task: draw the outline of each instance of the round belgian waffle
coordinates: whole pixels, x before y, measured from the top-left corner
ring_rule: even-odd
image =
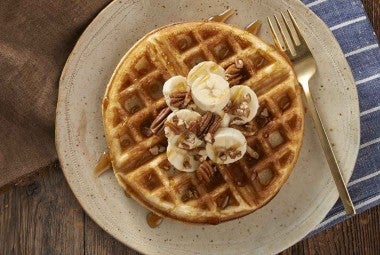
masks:
[[[214,224],[246,215],[261,207],[274,197],[287,179],[297,160],[303,138],[304,112],[297,80],[292,67],[281,54],[255,36],[238,28],[223,23],[209,22],[186,22],[166,26],[150,32],[135,44],[126,54],[117,67],[107,88],[103,102],[103,118],[106,137],[110,152],[113,169],[119,183],[133,198],[158,215],[192,223],[209,223]],[[198,63],[207,60],[214,61],[226,69],[237,59],[241,59],[244,63],[239,83],[250,86],[258,95],[260,106],[258,114],[250,123],[240,128],[246,136],[247,142],[257,153],[256,157],[252,157],[247,153],[240,161],[227,165],[217,165],[217,171],[208,184],[199,180],[194,173],[180,172],[169,165],[166,155],[167,137],[154,135],[148,128],[161,109],[167,106],[161,93],[164,82],[174,75],[186,76],[191,68]]]

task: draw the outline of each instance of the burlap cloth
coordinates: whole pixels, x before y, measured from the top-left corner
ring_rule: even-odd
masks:
[[[71,1],[59,0],[0,0],[0,7],[0,189],[32,174],[40,168],[45,166],[57,158],[54,141],[54,127],[59,77],[66,60],[79,36],[99,11],[108,4],[111,0],[75,0]]]

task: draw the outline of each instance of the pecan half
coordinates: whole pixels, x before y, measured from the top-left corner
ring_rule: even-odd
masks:
[[[195,121],[190,121],[188,128],[189,131],[197,135],[199,132],[200,127],[199,122],[198,120],[193,120]]]
[[[197,135],[198,137],[202,137],[206,135],[208,130],[212,123],[214,117],[212,112],[207,111],[201,118],[200,123],[199,133]]]
[[[209,127],[205,136],[205,140],[210,143],[214,143],[214,136],[217,130],[220,126],[222,121],[222,118],[218,115],[214,114],[214,117],[212,121],[210,126]]]
[[[207,161],[202,162],[197,171],[196,170],[196,175],[199,180],[204,182],[205,183],[209,183],[215,173],[215,170],[209,162],[209,161],[205,160]]]
[[[230,65],[226,68],[226,78],[230,85],[231,86],[239,84],[240,82],[243,78],[243,68],[244,64],[242,60],[240,59],[236,59],[234,63]]]
[[[222,118],[218,115],[214,114],[214,118],[213,121],[208,130],[208,134],[209,133],[213,136],[219,127],[222,121]]]
[[[158,135],[163,134],[164,128],[164,124],[168,115],[172,112],[171,111],[169,107],[165,107],[167,108],[162,109],[157,116],[150,126],[150,129],[153,133]]]
[[[170,99],[170,102],[171,106],[182,109],[183,108],[185,108],[191,101],[192,100],[190,92],[174,92],[169,95]]]
[[[197,134],[197,136],[202,138],[206,136],[209,132],[210,134],[212,139],[217,129],[219,128],[222,121],[222,118],[218,115],[208,111],[208,112],[205,113],[201,118],[199,126],[199,131]]]

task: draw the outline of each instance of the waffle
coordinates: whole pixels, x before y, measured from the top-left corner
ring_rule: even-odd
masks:
[[[281,54],[255,36],[238,28],[222,23],[200,21],[172,24],[152,31],[136,43],[126,54],[117,67],[107,88],[103,102],[103,119],[106,137],[110,152],[113,169],[119,183],[132,197],[154,213],[184,222],[216,224],[246,215],[265,205],[277,193],[289,176],[298,157],[303,138],[304,116],[300,90],[292,67]],[[246,135],[247,143],[256,153],[253,157],[248,153],[240,160],[228,165],[216,165],[217,170],[208,183],[200,181],[194,173],[179,172],[172,167],[167,160],[166,153],[167,142],[164,135],[153,135],[149,128],[151,123],[160,111],[166,106],[162,93],[162,87],[165,81],[175,75],[186,76],[191,68],[198,63],[207,60],[214,61],[226,69],[238,58],[244,62],[240,83],[251,87],[258,95],[260,106],[258,114],[250,123],[238,128]]]

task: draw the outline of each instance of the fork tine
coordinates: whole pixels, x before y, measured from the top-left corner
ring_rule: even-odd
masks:
[[[302,35],[298,25],[297,22],[296,22],[294,17],[290,11],[291,10],[287,10],[287,11],[292,23],[297,35],[300,42],[300,44],[304,44],[305,45],[306,43],[303,36]]]
[[[286,37],[283,29],[276,15],[274,15],[274,16],[276,23],[277,27],[278,27],[284,43],[285,43],[285,50],[287,50],[291,51],[290,48],[289,42],[288,41]]]
[[[275,31],[272,23],[269,17],[267,17],[268,24],[269,24],[272,35],[272,37],[276,47],[279,49],[284,50],[280,43],[280,42]]]
[[[283,13],[281,11],[281,15],[286,27],[286,29],[290,37],[292,42],[293,42],[294,46],[298,46],[299,45],[299,41],[297,44],[296,39],[296,38],[294,34],[290,28],[290,24],[289,23],[286,19]]]

